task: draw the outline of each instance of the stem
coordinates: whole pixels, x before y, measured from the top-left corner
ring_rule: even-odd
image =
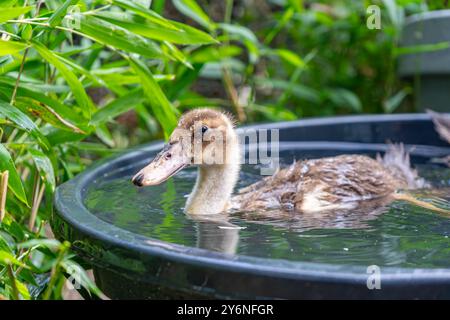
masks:
[[[2,222],[5,216],[6,210],[6,203],[7,191],[8,183],[9,171],[6,171],[1,174],[0,187],[0,222]]]
[[[2,33],[15,38],[17,39],[21,39],[22,38],[12,33],[2,30],[0,30],[0,33]]]
[[[18,75],[16,79],[15,85],[13,91],[10,103],[12,105],[14,105],[19,84],[22,72],[23,72],[24,65],[29,48],[26,48],[24,53],[22,59]]]
[[[48,300],[50,298],[52,291],[53,288],[57,279],[58,273],[59,275],[60,264],[66,252],[69,248],[69,246],[65,243],[63,243],[57,258],[55,262],[55,264],[52,268],[50,281],[49,282],[45,291],[43,297],[44,300]]]
[[[13,293],[13,297],[15,300],[19,300],[20,299],[19,294],[18,287],[17,289],[16,281],[12,267],[9,263],[6,268],[7,268],[7,272],[10,279]]]
[[[228,95],[237,114],[238,118],[240,122],[244,122],[246,120],[246,116],[244,111],[242,107],[239,102],[239,96],[235,87],[234,86],[230,70],[227,66],[223,66],[223,74],[222,78],[224,83],[225,89]],[[230,24],[231,20],[232,12],[233,10],[234,0],[226,0],[226,6],[224,16],[224,23]],[[226,37],[224,42],[229,45],[229,40],[228,33],[225,31],[224,33]]]
[[[226,3],[225,13],[224,20],[225,23],[230,23],[233,9],[233,4],[234,0],[227,0]]]
[[[36,219],[38,210],[42,199],[45,188],[45,184],[40,185],[39,179],[38,177],[34,192],[33,203],[30,216],[29,225],[28,224],[29,230],[33,232]]]
[[[223,79],[225,87],[226,90],[228,95],[231,100],[233,106],[236,110],[237,115],[240,122],[244,122],[246,120],[246,116],[242,106],[240,105],[239,100],[238,94],[236,89],[234,86],[232,78],[230,71],[227,67],[223,67]]]

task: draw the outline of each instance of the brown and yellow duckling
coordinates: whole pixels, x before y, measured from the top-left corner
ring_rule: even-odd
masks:
[[[360,155],[343,155],[319,159],[298,161],[287,168],[279,170],[273,175],[240,190],[236,195],[232,196],[234,188],[239,178],[240,164],[240,146],[232,118],[225,113],[215,110],[202,108],[190,111],[183,115],[165,147],[150,163],[136,174],[132,180],[135,185],[140,186],[158,185],[184,168],[193,164],[198,166],[198,176],[194,187],[186,202],[185,211],[192,215],[216,214],[232,210],[253,212],[271,210],[311,213],[333,210],[348,210],[356,208],[363,202],[382,198],[407,200],[425,208],[440,211],[446,211],[397,191],[424,187],[425,183],[410,166],[408,153],[400,146],[390,146],[385,156],[375,159]],[[222,162],[217,162],[217,155],[221,155]]]

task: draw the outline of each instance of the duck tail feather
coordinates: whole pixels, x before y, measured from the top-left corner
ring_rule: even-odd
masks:
[[[405,146],[401,143],[395,144],[389,143],[386,151],[383,157],[378,154],[376,159],[395,176],[406,181],[409,189],[423,188],[428,186],[424,179],[420,178],[416,170],[411,167],[410,158],[409,152],[405,150]]]
[[[393,197],[394,197],[395,200],[399,200],[408,202],[417,206],[430,210],[448,215],[450,215],[450,210],[442,208],[439,207],[432,203],[418,199],[412,195],[407,193],[394,193]],[[450,202],[446,201],[445,200],[445,205],[449,207],[450,207]],[[440,205],[443,205],[443,202],[439,202]]]
[[[433,122],[435,126],[435,128],[441,138],[442,139],[449,143],[450,143],[450,115],[446,114],[438,113],[428,109],[427,112],[430,115]]]

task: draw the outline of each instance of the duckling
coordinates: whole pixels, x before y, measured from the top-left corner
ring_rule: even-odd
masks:
[[[189,165],[198,165],[198,173],[195,185],[186,202],[185,212],[193,216],[215,214],[232,211],[250,211],[254,212],[269,210],[291,211],[297,213],[314,213],[332,210],[352,210],[364,201],[385,198],[406,200],[427,208],[440,210],[429,203],[415,199],[407,194],[398,193],[397,190],[421,188],[427,185],[410,166],[408,154],[402,146],[391,145],[383,158],[379,156],[375,159],[361,155],[343,155],[318,159],[298,161],[286,168],[279,170],[273,175],[240,190],[232,197],[234,188],[238,180],[240,169],[240,145],[233,118],[228,114],[214,109],[200,108],[189,111],[182,116],[164,148],[152,161],[132,178],[132,182],[138,186],[158,185]]]

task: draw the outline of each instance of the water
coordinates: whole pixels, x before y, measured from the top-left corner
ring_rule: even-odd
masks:
[[[395,202],[386,207],[382,207],[371,214],[354,212],[307,216],[299,214],[286,217],[278,217],[270,215],[263,217],[252,214],[236,213],[226,217],[221,216],[212,218],[208,221],[196,221],[185,215],[182,209],[195,180],[196,172],[193,168],[181,172],[164,184],[156,187],[136,188],[130,182],[130,172],[118,177],[106,177],[94,182],[87,193],[85,204],[91,212],[101,219],[122,228],[148,237],[178,244],[233,254],[298,261],[340,264],[438,268],[450,266],[450,218],[401,202]],[[443,188],[450,186],[450,170],[438,165],[422,164],[417,166],[420,174],[434,185]],[[260,179],[255,167],[243,167],[239,187],[245,186]],[[436,196],[449,200],[450,188],[435,192],[419,193],[423,198]]]

